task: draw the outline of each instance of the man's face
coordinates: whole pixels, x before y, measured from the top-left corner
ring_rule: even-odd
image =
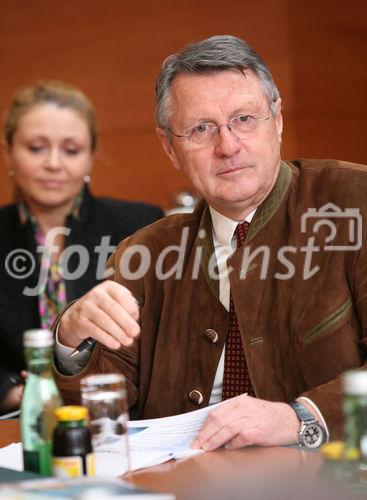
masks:
[[[223,214],[235,220],[241,220],[265,199],[275,183],[280,168],[280,151],[282,127],[282,119],[279,99],[277,112],[275,116],[270,113],[268,101],[258,78],[250,71],[225,70],[217,73],[198,75],[180,75],[173,81],[171,97],[171,130],[180,136],[188,128],[204,123],[211,122],[217,125],[225,124],[235,117],[241,115],[251,115],[257,117],[265,117],[269,116],[269,120],[257,121],[254,129],[246,133],[246,138],[239,139],[225,126],[221,127],[208,144],[196,144],[186,137],[172,136],[171,145],[162,130],[157,129],[163,145],[175,168],[181,169],[194,188],[210,205]]]

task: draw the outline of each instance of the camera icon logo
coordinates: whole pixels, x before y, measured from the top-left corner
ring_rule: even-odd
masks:
[[[348,208],[343,210],[332,203],[328,203],[318,209],[311,208],[301,216],[301,232],[305,234],[308,222],[313,220],[312,232],[317,233],[323,225],[328,227],[330,231],[325,240],[324,250],[329,251],[358,251],[362,246],[362,217],[358,208]],[[332,244],[336,239],[338,231],[338,219],[345,219],[348,226],[347,237],[344,245],[336,244]]]

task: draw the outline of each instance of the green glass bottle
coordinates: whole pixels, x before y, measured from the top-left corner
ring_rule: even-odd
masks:
[[[23,343],[28,373],[26,384],[24,390],[21,407],[21,433],[23,449],[24,470],[37,472],[45,476],[52,476],[52,436],[56,421],[54,413],[55,409],[63,404],[54,379],[52,365],[54,340],[52,332],[48,330],[37,329],[24,332]]]

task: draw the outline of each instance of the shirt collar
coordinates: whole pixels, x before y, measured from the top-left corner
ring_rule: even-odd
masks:
[[[213,207],[209,206],[212,222],[213,230],[214,242],[222,246],[230,246],[233,237],[237,226],[240,222],[248,221],[246,222],[251,223],[257,209],[253,210],[244,220],[239,222],[231,219],[216,211]]]

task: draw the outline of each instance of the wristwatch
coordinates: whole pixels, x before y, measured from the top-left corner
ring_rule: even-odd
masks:
[[[316,448],[325,442],[326,433],[323,427],[318,422],[314,416],[300,403],[296,401],[293,401],[288,403],[295,412],[301,423],[300,429],[298,432],[299,445],[304,446],[308,448]]]

